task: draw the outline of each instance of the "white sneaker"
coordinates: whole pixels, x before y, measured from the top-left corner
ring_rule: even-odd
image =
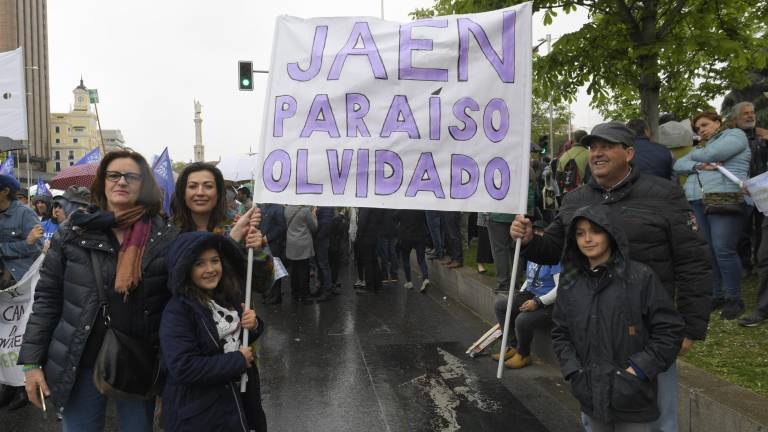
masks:
[[[413,283],[409,281],[404,284],[404,288],[408,289],[412,289],[413,287]]]
[[[419,291],[422,293],[424,293],[427,289],[429,287],[430,283],[429,279],[424,279],[424,280]]]

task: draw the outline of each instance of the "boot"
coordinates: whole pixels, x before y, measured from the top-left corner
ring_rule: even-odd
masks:
[[[526,356],[523,356],[517,353],[514,356],[505,362],[505,367],[513,369],[519,369],[527,366],[532,363],[532,359],[530,355]]]
[[[745,308],[743,303],[740,299],[736,298],[728,298],[725,302],[722,308],[721,314],[721,318],[725,320],[733,320],[737,318],[744,312]]]
[[[504,360],[506,361],[512,358],[517,352],[516,348],[512,347],[508,347],[506,353],[505,351]],[[492,354],[491,357],[494,361],[498,361],[499,359],[499,352]]]

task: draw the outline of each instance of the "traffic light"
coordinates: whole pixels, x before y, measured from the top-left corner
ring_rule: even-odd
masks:
[[[238,81],[240,91],[253,91],[253,63],[250,61],[239,61],[239,83]]]
[[[540,152],[542,155],[547,154],[548,150],[549,143],[549,139],[548,135],[543,135],[541,136],[540,136],[537,143],[541,149]]]

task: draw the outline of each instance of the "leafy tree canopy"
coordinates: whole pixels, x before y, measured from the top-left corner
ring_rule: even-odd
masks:
[[[768,67],[768,0],[533,0],[533,11],[542,11],[544,24],[551,24],[559,13],[570,13],[581,7],[587,10],[590,20],[577,31],[564,35],[554,43],[552,53],[534,60],[534,91],[540,97],[551,94],[556,103],[573,101],[578,89],[586,84],[592,107],[607,117],[626,119],[639,116],[646,117],[655,129],[660,110],[684,118],[707,106],[707,102],[733,88],[742,88],[750,83],[748,72]],[[498,9],[523,2],[515,0],[436,0],[432,8],[415,10],[411,15],[415,18],[443,15],[471,13]]]

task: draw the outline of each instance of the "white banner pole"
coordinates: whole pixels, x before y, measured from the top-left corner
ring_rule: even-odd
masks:
[[[521,239],[517,239],[515,243],[515,249],[508,296],[505,320],[503,331],[503,335],[501,344],[500,355],[497,372],[497,378],[501,379],[503,374],[504,364],[504,356],[506,352],[511,314],[513,299],[514,294],[521,249]]]
[[[251,303],[252,285],[253,284],[252,277],[253,268],[254,248],[248,248],[247,265],[245,303],[245,308],[250,308]],[[241,376],[240,392],[245,394],[247,386],[247,369]],[[249,346],[249,334],[247,329],[243,328],[242,341],[242,347],[244,348]],[[256,202],[252,200],[252,211],[254,211],[257,206]],[[252,188],[255,188],[255,175],[252,179]],[[248,234],[250,231],[250,221],[249,223]],[[245,241],[247,241],[247,232]]]

